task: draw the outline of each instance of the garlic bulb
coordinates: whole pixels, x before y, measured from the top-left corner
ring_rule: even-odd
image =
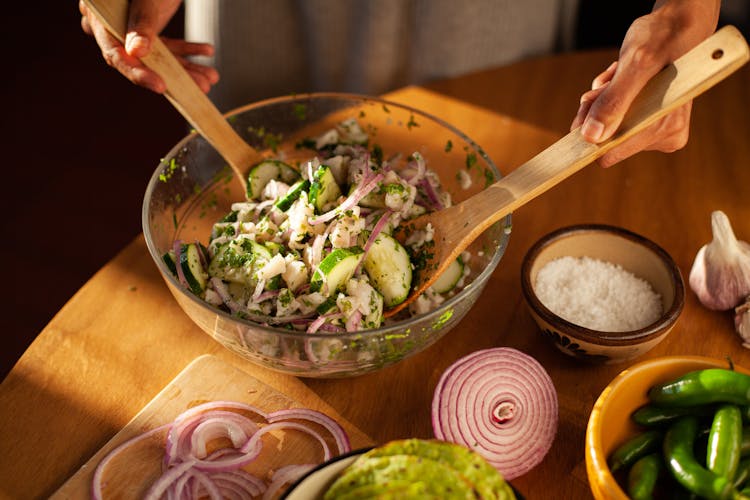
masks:
[[[750,349],[750,297],[748,297],[744,303],[735,308],[735,327],[737,332],[743,340],[743,346]]]
[[[716,310],[728,310],[734,308],[750,295],[750,244],[736,239],[727,215],[718,210],[711,213],[711,222],[713,237],[712,241],[701,248],[697,254],[689,276],[689,285],[704,306]]]

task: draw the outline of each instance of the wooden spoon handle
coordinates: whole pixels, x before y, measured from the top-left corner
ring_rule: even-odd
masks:
[[[746,62],[750,56],[747,44],[738,30],[731,26],[726,26],[661,71],[642,90],[626,115],[620,128],[612,138],[597,145],[584,141],[579,129],[574,130],[491,186],[463,203],[461,224],[465,224],[467,216],[472,217],[468,227],[474,227],[471,241],[488,227],[514,210],[595,160],[677,108],[700,94],[732,73]]]
[[[231,166],[240,180],[245,183],[244,170],[259,158],[259,154],[237,134],[226,119],[198,86],[179,61],[157,36],[152,41],[150,53],[141,59],[146,66],[156,72],[165,82],[167,90],[165,95],[186,120],[214,147]],[[84,0],[85,4],[98,18],[115,38],[124,43],[127,25],[128,5],[127,0]]]

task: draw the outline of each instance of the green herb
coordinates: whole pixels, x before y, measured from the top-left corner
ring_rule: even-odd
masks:
[[[484,170],[485,184],[485,188],[488,187],[495,182],[495,177],[492,171],[491,170],[486,168]]]
[[[452,308],[447,310],[438,318],[435,321],[431,326],[433,330],[439,330],[452,318],[454,314],[454,310]]]
[[[451,140],[447,140],[444,150],[446,153],[451,151],[453,147],[453,144]]]
[[[419,127],[419,125],[414,118],[414,116],[415,115],[411,114],[409,120],[406,125],[408,130],[411,130],[412,127]]]
[[[175,158],[171,158],[169,162],[165,167],[164,171],[159,175],[159,180],[162,182],[167,182],[171,178],[178,167],[177,163]]]
[[[466,158],[466,167],[468,171],[472,168],[477,165],[477,158],[475,153],[473,152],[468,152]]]
[[[307,117],[307,105],[302,103],[296,103],[293,108],[293,112],[296,118],[300,120],[305,120]]]

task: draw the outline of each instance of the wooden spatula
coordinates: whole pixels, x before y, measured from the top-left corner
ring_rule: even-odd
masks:
[[[225,118],[197,85],[182,65],[158,37],[153,40],[150,53],[141,59],[146,66],[156,72],[166,83],[166,96],[187,121],[212,145],[227,162],[245,190],[246,186],[245,174],[249,166],[261,159],[260,154],[242,139],[229,124]],[[129,5],[127,0],[84,0],[84,4],[106,27],[113,36],[124,43]]]
[[[670,112],[703,92],[735,71],[748,60],[749,54],[747,43],[737,29],[727,25],[656,75],[640,93],[616,134],[608,141],[595,145],[584,140],[577,128],[510,173],[481,192],[454,206],[422,216],[402,226],[397,238],[430,224],[434,229],[434,245],[427,256],[426,271],[420,273],[407,300],[386,312],[386,316],[393,315],[412,301],[435,281],[446,268],[487,228],[516,209],[557,184]]]

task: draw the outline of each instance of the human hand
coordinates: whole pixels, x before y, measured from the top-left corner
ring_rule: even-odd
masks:
[[[619,58],[593,80],[592,88],[581,96],[580,106],[571,126],[571,130],[580,126],[583,137],[589,142],[599,143],[611,137],[619,127],[626,112],[644,85],[665,66],[681,56],[713,33],[718,23],[720,0],[667,0],[656,2],[654,9],[650,14],[636,19],[627,31],[619,54]],[[598,161],[601,166],[608,167],[640,151],[649,150],[673,152],[687,145],[692,102],[688,102],[635,136],[603,155]]]
[[[175,13],[182,0],[134,0],[130,3],[128,23],[124,45],[109,33],[103,24],[91,13],[82,0],[79,0],[79,9],[82,16],[81,25],[84,32],[94,37],[102,52],[103,57],[107,64],[116,69],[132,82],[158,93],[164,93],[167,87],[161,77],[144,65],[140,59],[149,53],[153,39],[161,32]],[[161,37],[162,41],[183,65],[201,89],[207,93],[220,77],[214,68],[189,61],[186,57],[199,55],[208,56],[214,55],[212,45],[204,43],[194,43],[183,40]]]

